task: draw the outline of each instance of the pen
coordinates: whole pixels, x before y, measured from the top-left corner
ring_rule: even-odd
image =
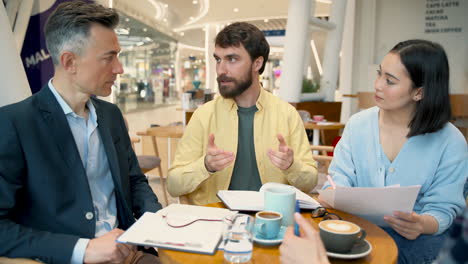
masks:
[[[336,185],[333,180],[331,176],[329,175],[327,175],[327,178],[329,182],[332,187],[332,189],[336,189]]]
[[[294,228],[294,232],[296,236],[297,236],[301,235],[299,233],[299,226],[295,220]],[[301,213],[300,212],[299,200],[296,200],[295,210],[297,213]]]

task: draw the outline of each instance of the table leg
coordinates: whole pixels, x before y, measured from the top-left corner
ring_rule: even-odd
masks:
[[[313,139],[312,144],[316,146],[320,145],[320,142],[319,138],[320,136],[319,129],[313,129]],[[318,155],[318,150],[314,150],[313,153],[313,155]]]

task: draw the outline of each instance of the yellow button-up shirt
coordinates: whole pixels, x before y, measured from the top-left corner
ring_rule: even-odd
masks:
[[[214,133],[216,146],[226,151],[237,152],[238,136],[238,122],[237,105],[233,99],[228,99],[218,96],[218,97],[198,108],[194,113],[178,145],[174,161],[168,175],[168,191],[173,196],[186,195],[191,203],[202,205],[220,201],[216,196],[217,190],[226,190],[229,186],[235,162],[222,170],[212,173],[208,172],[204,164],[209,135]],[[312,155],[303,123],[296,109],[288,103],[262,89],[256,104],[258,109],[254,117],[254,131],[255,153],[260,177],[263,184],[267,182],[278,182],[292,185],[306,192],[311,191],[317,182],[317,167]],[[277,137],[278,132],[283,135],[287,144],[294,152],[294,160],[292,165],[286,170],[279,169],[272,163],[267,155],[268,148],[278,149],[279,143]]]

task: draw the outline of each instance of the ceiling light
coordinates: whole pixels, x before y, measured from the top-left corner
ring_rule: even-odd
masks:
[[[267,23],[269,22],[269,19],[264,19],[264,22]]]
[[[168,4],[165,4],[164,7],[167,8],[168,8]]]
[[[184,32],[181,32],[180,35],[183,36],[184,36]]]
[[[146,32],[147,32],[147,28],[143,28],[143,31]]]
[[[196,5],[197,3],[198,5],[198,1],[197,0],[193,0],[192,3]]]
[[[234,8],[233,11],[235,12],[239,12],[239,9],[238,8]]]
[[[162,20],[165,22],[167,22],[167,19],[165,18]]]
[[[137,43],[136,42],[136,46],[141,46],[145,43],[142,41]]]
[[[131,20],[129,18],[125,18],[125,21],[128,22]]]
[[[116,28],[115,31],[117,35],[128,35],[129,33],[130,32],[126,29],[122,28]]]
[[[189,19],[192,20],[195,18],[191,16],[190,15]]]

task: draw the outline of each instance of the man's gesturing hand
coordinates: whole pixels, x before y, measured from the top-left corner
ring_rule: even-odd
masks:
[[[278,151],[275,151],[271,149],[268,150],[267,154],[273,164],[277,167],[282,170],[285,170],[289,168],[292,164],[294,160],[294,153],[292,149],[286,144],[284,137],[280,134],[278,134],[277,137],[280,144],[279,145]]]
[[[207,148],[207,153],[204,160],[206,169],[210,172],[214,172],[219,171],[225,168],[231,164],[234,160],[234,154],[231,152],[225,151],[217,147],[214,142],[215,138],[213,134],[210,134],[209,136]]]

